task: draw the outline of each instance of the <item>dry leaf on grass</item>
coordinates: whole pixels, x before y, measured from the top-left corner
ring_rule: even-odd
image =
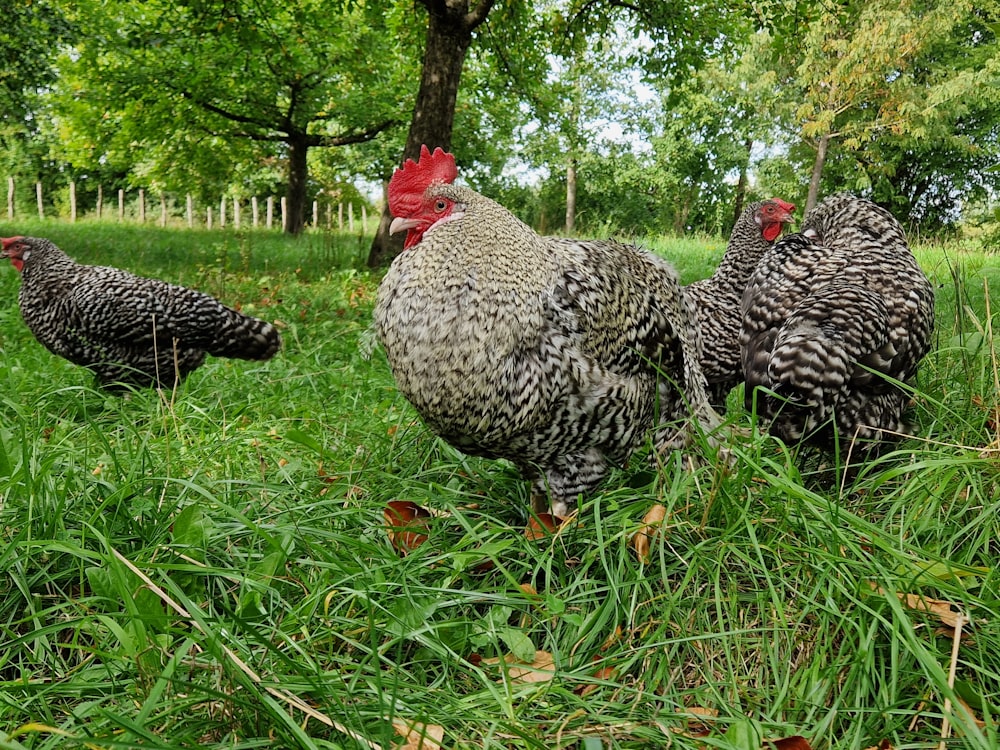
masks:
[[[776,750],[812,750],[809,742],[802,736],[796,735],[780,739],[772,740],[764,740],[764,748],[773,748]]]
[[[646,513],[643,519],[643,526],[632,536],[632,545],[640,563],[647,563],[649,559],[650,544],[658,532],[659,528],[666,516],[666,507],[660,504],[656,504]]]
[[[404,556],[428,540],[426,532],[428,519],[432,516],[429,511],[413,502],[396,500],[389,502],[383,512],[386,525],[386,530],[391,544],[398,553]]]
[[[546,538],[557,532],[560,527],[560,522],[558,518],[549,513],[540,513],[530,518],[524,532],[525,537],[529,540],[533,541]]]
[[[677,734],[682,734],[689,737],[695,738],[708,736],[712,730],[710,721],[718,716],[718,710],[699,706],[693,706],[685,709],[683,713],[688,714],[686,728],[675,727],[671,727],[671,731]]]
[[[444,730],[440,725],[430,725],[409,721],[399,718],[393,718],[393,727],[395,732],[403,738],[403,742],[396,746],[395,750],[440,750],[443,742]]]
[[[535,599],[539,597],[538,591],[532,584],[528,583],[519,584],[519,588],[528,598]]]
[[[960,697],[957,700],[961,707],[980,730],[985,729],[986,725],[986,722],[978,716],[972,708],[965,700]]]
[[[606,666],[597,669],[592,673],[592,677],[597,680],[606,681],[614,680],[617,676],[617,668],[610,666]],[[575,694],[582,697],[588,695],[600,686],[596,683],[583,683],[573,690]],[[593,661],[599,661],[604,657],[595,656]]]
[[[879,744],[866,749],[867,750],[894,750],[891,744],[887,739],[883,739]]]
[[[497,657],[481,660],[481,664],[497,665],[503,662],[507,664],[506,675],[514,681],[529,683],[547,682],[553,679],[555,675],[555,663],[554,656],[549,652],[541,650],[536,650],[533,661],[529,664],[518,659],[512,654],[508,654],[501,659]]]
[[[914,594],[896,594],[906,607],[915,610],[928,612],[936,616],[947,626],[953,629],[959,626],[960,622],[967,625],[970,621],[961,612],[955,611],[953,604],[946,601],[929,598]]]
[[[971,619],[958,610],[958,605],[947,601],[935,599],[917,594],[901,593],[895,593],[897,597],[904,606],[912,610],[925,612],[934,615],[945,625],[952,630],[962,625],[971,624]],[[887,593],[885,589],[871,585],[878,593],[883,595]]]

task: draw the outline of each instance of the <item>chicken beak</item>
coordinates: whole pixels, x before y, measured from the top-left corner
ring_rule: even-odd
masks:
[[[392,235],[400,232],[409,230],[419,226],[420,221],[415,219],[409,219],[400,217],[396,217],[392,221],[389,228],[389,234]]]

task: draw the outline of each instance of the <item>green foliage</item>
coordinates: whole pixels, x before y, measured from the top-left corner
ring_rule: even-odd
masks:
[[[492,5],[469,50],[454,113],[453,147],[467,182],[508,204],[542,231],[559,231],[565,223],[569,164],[577,168],[577,233],[725,231],[742,200],[778,194],[803,206],[819,140],[831,139],[819,193],[848,189],[873,198],[925,235],[950,235],[975,212],[989,212],[1000,182],[997,118],[998,3],[920,1],[835,4],[797,2],[675,3],[562,2],[534,4],[517,1]],[[215,205],[221,196],[301,194],[304,207],[318,196],[376,191],[399,163],[418,86],[428,8],[423,2],[189,0],[13,0],[0,42],[0,164],[16,181],[17,214],[34,213],[34,182],[43,183],[47,213],[65,213],[67,184],[74,179],[81,200],[92,206],[97,186],[177,196],[191,192],[201,204]]]
[[[936,232],[957,222],[956,202],[961,196],[973,201],[997,190],[996,174],[991,168],[998,156],[993,114],[996,110],[995,82],[1000,59],[995,31],[1000,9],[995,3],[879,2],[865,4],[815,5],[796,8],[795,14],[776,13],[767,20],[774,33],[770,40],[770,55],[758,55],[759,70],[778,75],[781,106],[794,105],[794,116],[783,118],[787,126],[816,148],[822,139],[831,142],[829,169],[821,163],[825,193],[844,188],[869,195],[901,215],[907,215],[926,232]],[[815,150],[789,152],[801,165],[806,175],[819,159]]]
[[[406,107],[406,83],[414,71],[414,49],[403,44],[381,45],[393,18],[366,4],[335,4],[299,0],[295,2],[225,3],[130,2],[78,4],[76,19],[87,36],[64,62],[60,101],[66,125],[67,155],[78,168],[94,169],[104,162],[129,170],[140,185],[169,190],[199,192],[202,199],[219,194],[246,172],[248,190],[276,181],[276,174],[260,168],[283,156],[282,147],[302,138],[310,146],[335,145],[340,139],[396,117],[400,106]],[[377,62],[366,51],[383,46]]]
[[[12,0],[4,6],[4,24],[0,36],[0,144],[9,145],[12,134],[22,134],[29,126],[27,121],[37,105],[36,96],[39,91],[52,84],[57,76],[54,57],[59,44],[72,38],[73,30],[65,16],[58,0]]]

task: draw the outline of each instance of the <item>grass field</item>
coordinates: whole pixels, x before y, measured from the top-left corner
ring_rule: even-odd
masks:
[[[1000,747],[1000,440],[997,361],[987,291],[1000,289],[1000,258],[969,247],[923,248],[917,254],[938,288],[938,329],[914,396],[915,437],[848,480],[834,467],[820,469],[759,433],[735,445],[735,469],[671,461],[654,473],[640,459],[611,479],[557,535],[528,536],[528,490],[508,464],[465,457],[432,437],[399,394],[368,332],[377,276],[358,270],[369,243],[358,237],[311,235],[294,242],[276,234],[162,230],[103,224],[0,224],[0,234],[46,234],[81,261],[111,264],[200,288],[282,326],[284,352],[266,364],[211,359],[174,393],[135,391],[122,398],[95,390],[89,373],[49,354],[31,338],[16,309],[17,273],[0,267],[0,708],[0,748],[417,748],[488,748],[760,748],[766,740],[805,737],[782,748],[938,748]],[[725,243],[692,239],[650,243],[677,264],[686,281],[709,274]],[[384,513],[397,500],[433,510],[417,530],[428,539],[404,556],[389,541]],[[658,505],[664,518],[653,527],[642,521]],[[640,530],[650,549],[641,557],[634,546]]]

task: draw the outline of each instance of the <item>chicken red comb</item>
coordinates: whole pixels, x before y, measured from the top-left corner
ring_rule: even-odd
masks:
[[[454,155],[438,147],[432,154],[426,145],[422,145],[418,161],[407,159],[401,168],[395,170],[388,187],[388,197],[390,213],[394,216],[405,216],[431,184],[451,184],[458,175]]]

